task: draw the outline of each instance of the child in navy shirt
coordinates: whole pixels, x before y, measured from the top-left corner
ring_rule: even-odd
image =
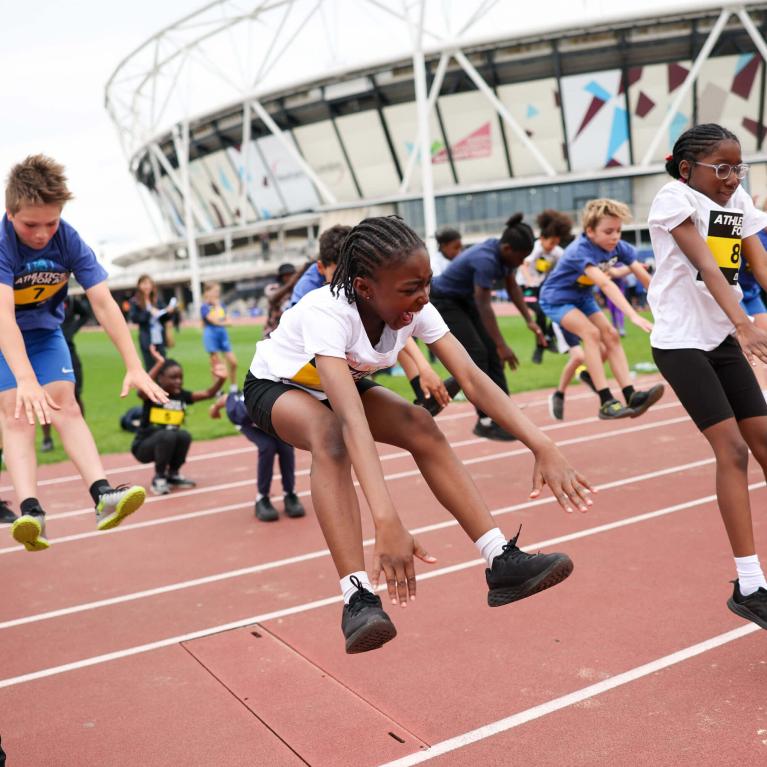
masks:
[[[62,166],[44,155],[34,155],[11,169],[6,188],[6,213],[0,225],[0,409],[6,460],[22,515],[11,525],[13,538],[31,552],[49,548],[45,527],[45,513],[36,495],[35,423],[52,424],[58,430],[63,446],[87,485],[95,506],[97,526],[100,530],[113,528],[143,504],[146,490],[140,486],[114,488],[107,482],[97,448],[75,398],[75,377],[71,356],[61,329],[70,273],[84,289],[95,316],[118,350],[127,369],[120,395],[124,397],[133,386],[154,402],[167,402],[166,393],[150,379],[140,364],[128,327],[106,284],[106,273],[91,250],[72,227],[60,219],[63,206],[71,197]]]
[[[636,258],[635,249],[620,238],[623,223],[631,217],[628,207],[620,202],[608,199],[595,199],[586,204],[582,217],[583,234],[569,245],[541,289],[539,300],[544,313],[572,335],[582,339],[586,366],[600,398],[599,419],[613,419],[640,416],[663,395],[664,386],[659,384],[646,391],[635,390],[631,382],[627,359],[618,333],[602,313],[593,295],[595,285],[618,306],[632,322],[646,332],[652,331],[652,324],[640,316],[630,304],[610,276],[610,269],[619,265],[626,265],[642,284],[649,285],[649,275]],[[622,390],[627,406],[622,406],[609,389],[602,361],[602,345],[610,366]]]

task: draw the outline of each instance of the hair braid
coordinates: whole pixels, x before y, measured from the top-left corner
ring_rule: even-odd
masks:
[[[666,170],[675,179],[681,178],[679,167],[682,160],[693,161],[697,158],[711,151],[720,141],[731,140],[740,143],[736,135],[722,126],[712,123],[695,125],[681,134],[675,143],[671,154],[666,161]]]
[[[357,277],[373,277],[378,269],[393,265],[404,260],[415,250],[425,247],[423,241],[399,216],[391,216],[366,218],[352,228],[342,244],[337,267],[330,286],[331,292],[338,296],[342,290],[349,303],[355,302],[356,294],[354,288],[354,282]]]

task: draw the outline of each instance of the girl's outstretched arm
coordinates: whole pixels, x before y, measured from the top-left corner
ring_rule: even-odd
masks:
[[[427,562],[435,561],[404,527],[395,509],[385,483],[382,467],[367,420],[362,402],[344,358],[316,355],[316,365],[323,388],[340,423],[343,439],[353,467],[371,511],[376,533],[376,540],[372,574],[373,584],[377,584],[381,571],[385,574],[389,595],[393,602],[407,603],[408,594],[412,600],[415,594],[415,574],[413,555]],[[406,591],[398,590],[398,584],[407,583]]]
[[[570,513],[575,508],[585,512],[592,501],[585,496],[594,490],[585,478],[570,465],[553,442],[521,412],[511,399],[483,372],[477,367],[463,347],[451,333],[447,333],[430,347],[461,385],[467,398],[476,406],[485,412],[505,429],[513,434],[534,453],[535,461],[531,498],[538,497],[544,484],[548,484],[561,507]]]
[[[192,402],[197,402],[203,400],[210,399],[217,395],[225,381],[227,377],[227,373],[225,365],[219,362],[212,367],[211,372],[213,377],[213,381],[209,389],[192,392]]]
[[[704,283],[715,300],[736,328],[737,338],[746,357],[753,365],[755,356],[763,362],[767,362],[767,333],[756,327],[749,319],[741,307],[737,297],[720,270],[708,246],[690,218],[670,231],[672,236],[681,250],[699,272]],[[752,246],[748,245],[748,250],[753,253]]]

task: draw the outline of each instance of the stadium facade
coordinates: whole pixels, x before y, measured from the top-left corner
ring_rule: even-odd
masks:
[[[294,2],[237,3],[216,2],[159,33],[122,62],[107,85],[106,102],[119,133],[131,170],[151,210],[160,214],[160,243],[116,258],[115,287],[128,287],[143,270],[167,284],[211,278],[233,281],[274,272],[277,264],[311,254],[318,231],[334,222],[353,222],[370,213],[397,213],[428,237],[436,226],[454,225],[471,241],[498,233],[509,214],[521,210],[531,218],[546,206],[576,214],[586,199],[608,195],[628,202],[636,217],[626,236],[641,246],[647,241],[644,225],[650,201],[665,178],[662,163],[679,133],[696,122],[720,122],[740,136],[745,160],[753,164],[748,187],[757,198],[767,195],[765,112],[767,3],[690,2],[629,12],[609,10],[623,3],[584,4],[579,19],[546,23],[514,32],[499,21],[523,7],[515,1],[463,3],[460,33],[434,31],[426,0],[410,5],[380,0],[360,0],[353,5],[379,14],[381,39],[397,35],[406,42],[398,52],[332,68],[290,81],[291,59],[307,61],[306,40],[321,45],[316,30],[324,2]],[[246,24],[252,46],[252,26],[273,18],[270,34],[260,37],[261,60],[240,82],[211,88],[240,43],[231,34]],[[286,84],[272,85],[264,73],[275,67],[271,52],[279,51]],[[204,90],[204,105],[196,111],[190,104]]]

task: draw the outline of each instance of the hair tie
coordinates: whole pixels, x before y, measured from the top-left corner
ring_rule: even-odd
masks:
[[[668,162],[672,160],[673,158],[673,154],[667,154],[665,158],[665,162]]]

